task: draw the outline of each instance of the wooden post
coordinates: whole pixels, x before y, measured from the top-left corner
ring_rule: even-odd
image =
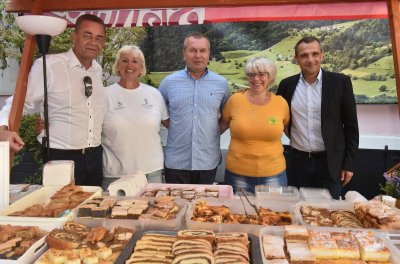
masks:
[[[393,56],[394,68],[396,80],[396,85],[399,113],[400,116],[400,102],[399,104],[400,96],[400,70],[399,66],[400,58],[400,17],[399,13],[400,11],[399,4],[399,0],[387,0],[388,10],[388,14],[391,36],[392,50]]]
[[[27,82],[28,76],[33,60],[34,53],[35,47],[35,43],[34,36],[26,35],[23,51],[22,55],[15,89],[14,96],[9,118],[9,130],[12,131],[18,132],[19,130],[25,100],[27,89]],[[43,0],[34,0],[31,12],[33,14],[38,14],[42,13],[43,7]],[[10,165],[12,165],[14,151],[10,151]]]

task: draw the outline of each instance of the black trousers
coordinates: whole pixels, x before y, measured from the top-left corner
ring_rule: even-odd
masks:
[[[76,185],[93,186],[101,186],[103,177],[103,169],[102,165],[103,149],[101,145],[97,147],[87,148],[83,150],[68,150],[56,149],[50,148],[50,154],[49,158],[43,160],[46,162],[52,160],[70,160],[74,161],[74,171],[75,183]],[[47,156],[44,152],[43,157]],[[45,151],[44,147],[42,151]]]
[[[172,169],[165,167],[164,174],[165,172],[165,179],[166,183],[190,184],[213,184],[216,175],[217,167],[211,170],[184,170]]]
[[[328,169],[327,158],[326,153],[321,152],[314,155],[294,149],[291,149],[289,158],[287,174],[288,176],[288,185],[298,187],[296,188],[305,187],[324,188],[328,189],[331,195],[335,199],[339,199],[340,195],[341,197],[342,186],[340,181],[334,181],[331,177]]]

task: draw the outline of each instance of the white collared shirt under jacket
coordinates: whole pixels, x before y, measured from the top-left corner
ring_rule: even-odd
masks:
[[[324,151],[325,148],[322,136],[321,123],[321,109],[322,87],[322,72],[321,69],[314,84],[310,84],[304,79],[302,74],[301,74],[292,99],[291,103],[292,125],[290,134],[291,140],[291,146],[296,149],[307,152]]]
[[[50,147],[58,149],[80,149],[99,146],[101,142],[101,133],[102,125],[105,113],[105,91],[102,82],[102,70],[100,64],[93,60],[92,65],[89,69],[85,69],[81,64],[71,49],[68,52],[46,56],[47,71]],[[24,114],[31,114],[40,112],[43,119],[43,99],[44,95],[43,80],[43,66],[42,57],[34,62],[28,77],[27,93],[24,106]],[[11,108],[13,97],[9,97],[0,114],[0,125],[8,126],[8,119]],[[93,93],[88,99],[85,95],[85,87],[83,81],[84,76],[88,76],[92,79]]]

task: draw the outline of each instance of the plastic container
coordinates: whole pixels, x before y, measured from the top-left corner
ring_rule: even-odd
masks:
[[[255,188],[255,196],[260,199],[269,199],[280,200],[298,202],[300,199],[300,195],[299,191],[296,187],[290,186],[279,186],[261,185],[257,185]]]
[[[47,248],[45,236],[44,237],[40,239],[31,246],[21,257],[16,260],[2,259],[0,257],[0,263],[5,264],[23,264],[32,263],[38,259],[45,252]]]
[[[83,224],[89,226],[97,226],[101,225],[108,229],[119,226],[128,228],[145,229],[170,230],[178,230],[182,227],[184,218],[187,208],[187,204],[186,200],[176,198],[175,201],[179,207],[179,211],[177,214],[175,219],[167,220],[144,220],[146,221],[131,219],[119,219],[103,218],[99,218],[75,217],[75,222]],[[119,201],[131,199],[149,200],[151,204],[155,198],[139,197],[139,198],[124,196],[126,197],[114,197]]]
[[[191,220],[193,213],[193,209],[199,200],[194,200],[188,207],[186,215],[186,225],[188,229],[199,229],[212,230],[215,232],[243,232],[257,236],[258,236],[261,228],[266,225],[246,224],[216,223],[208,222],[200,222]],[[245,209],[249,215],[255,215],[256,213],[253,207],[243,198],[244,206],[240,199],[229,199],[229,200],[217,198],[208,198],[204,199],[208,205],[224,205],[229,207],[231,213],[236,213],[245,214]],[[249,200],[258,207],[268,208],[269,209],[280,212],[287,211],[292,214],[293,218],[293,224],[296,224],[298,222],[296,218],[295,219],[294,208],[295,203],[289,201],[271,200],[273,199],[265,200],[259,200],[252,198]]]
[[[224,198],[231,199],[233,196],[233,191],[232,186],[228,185],[207,185],[187,184],[171,184],[151,183],[147,183],[142,190],[138,192],[137,196],[143,196],[144,193],[148,190],[163,188],[168,188],[175,187],[183,189],[188,188],[195,188],[195,189],[200,187],[209,188],[218,188],[218,198]]]
[[[35,262],[21,262],[21,264],[25,264],[32,263],[36,264],[40,263],[44,263],[43,260],[45,258],[44,254],[46,254],[50,247],[46,246]],[[122,253],[123,249],[122,250],[114,252],[113,251],[113,256],[110,256],[110,258],[115,259],[116,256],[117,258]],[[85,225],[90,228],[96,227],[100,226],[94,221],[90,221],[88,225]],[[102,225],[108,230],[118,227],[120,225],[110,225],[106,226]],[[125,241],[120,240],[120,241],[114,239],[114,242],[111,243],[113,245],[124,243],[125,243]],[[115,261],[113,262],[109,259],[108,260],[96,262],[96,263],[115,263]],[[133,232],[133,236],[132,237],[135,235],[136,231],[131,227],[129,228],[131,228]],[[132,238],[131,238],[126,241],[126,242],[125,246],[127,245]],[[108,243],[111,241],[107,242],[104,242],[103,238],[101,243]],[[110,248],[110,244],[106,246]],[[85,248],[81,246],[77,248]],[[73,222],[77,223],[77,220]],[[66,252],[69,249],[65,249]],[[118,253],[118,256],[114,255]],[[80,263],[84,263],[82,260]],[[1,260],[0,263],[2,263]]]
[[[176,232],[172,231],[158,231],[160,230],[145,231],[141,230],[143,231],[136,232],[134,236],[128,243],[117,259],[115,263],[118,264],[125,264],[126,260],[128,260],[133,252],[135,246],[137,241],[145,234],[148,233],[156,233],[161,234],[176,235]],[[258,237],[251,235],[249,235],[249,247],[250,263],[253,264],[259,264],[262,262],[259,242]]]
[[[392,264],[400,264],[400,249],[382,233],[373,231],[374,235],[383,240],[385,244],[388,248],[391,254],[391,258],[390,259]],[[284,227],[264,227],[260,230],[259,239],[260,249],[263,263],[268,264],[272,263],[265,258],[263,250],[262,237],[265,234],[275,235],[284,237]],[[315,227],[307,226],[307,230],[324,230],[334,232],[338,232],[359,231],[365,231],[365,229],[340,228],[330,227]]]
[[[350,211],[354,213],[354,204],[346,201],[330,200],[332,201],[318,202],[313,202],[301,201],[295,204],[294,211],[296,217],[300,222],[303,225],[307,226],[311,226],[310,224],[306,223],[303,219],[303,217],[300,210],[302,206],[311,206],[317,208],[324,208],[330,210],[328,211],[341,210],[345,210]]]
[[[35,204],[46,204],[50,202],[50,197],[63,187],[61,186],[45,186],[29,194],[17,201],[12,204],[7,208],[0,213],[0,224],[6,224],[26,226],[37,226],[42,229],[50,231],[56,228],[62,227],[64,223],[68,221],[73,220],[74,216],[74,210],[67,214],[61,217],[56,218],[44,217],[35,217],[13,216],[8,216],[8,214],[18,211],[23,210]],[[91,192],[95,193],[87,199],[89,199],[92,197],[101,195],[102,187],[92,186],[82,186],[84,191]]]
[[[333,200],[331,195],[328,189],[322,188],[312,188],[300,187],[300,195],[302,200],[309,201],[328,201]]]

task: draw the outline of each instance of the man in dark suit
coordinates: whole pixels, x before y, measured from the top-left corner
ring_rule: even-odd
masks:
[[[298,187],[307,187],[328,188],[333,198],[338,199],[341,194],[342,186],[346,185],[352,178],[355,167],[355,155],[358,148],[359,137],[356,107],[351,80],[348,76],[338,73],[329,72],[321,69],[321,62],[324,56],[319,40],[314,37],[306,37],[297,42],[295,49],[295,59],[301,69],[301,73],[287,78],[280,82],[277,94],[283,96],[288,102],[291,112],[291,119],[288,134],[290,139],[291,151],[289,160],[288,175],[289,184]]]

